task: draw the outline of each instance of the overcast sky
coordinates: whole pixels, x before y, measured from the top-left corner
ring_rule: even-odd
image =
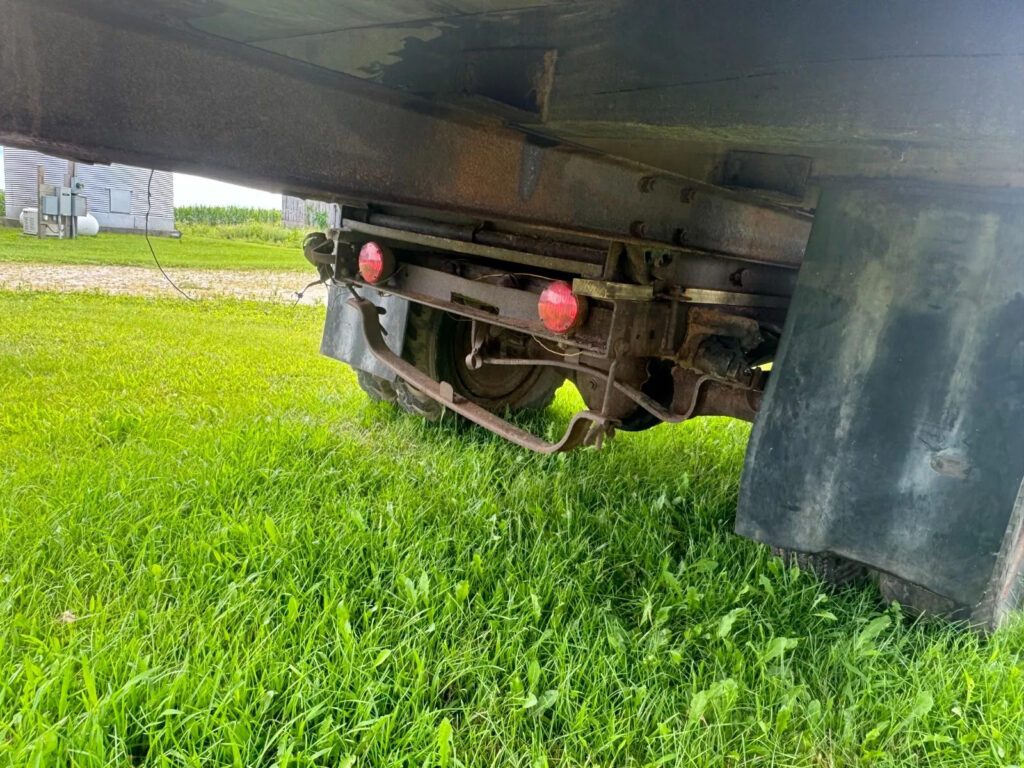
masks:
[[[281,195],[186,174],[174,173],[174,206],[203,205],[226,206],[230,205],[259,208],[281,208]]]
[[[238,206],[276,209],[281,207],[281,195],[227,183],[190,175],[174,173],[174,202],[175,206],[192,205]],[[3,148],[0,147],[0,189],[4,188]]]

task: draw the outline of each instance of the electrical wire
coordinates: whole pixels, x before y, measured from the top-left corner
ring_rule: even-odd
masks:
[[[579,357],[583,352],[583,350],[579,350],[574,352],[570,352],[554,350],[548,347],[537,337],[531,334],[532,340],[549,353],[555,355],[565,357]]]
[[[149,231],[149,222],[152,201],[151,188],[153,177],[156,170],[151,168],[147,185],[147,206],[144,225],[145,229],[145,240],[154,261],[159,270],[168,283],[180,294],[187,300],[192,301],[195,299],[183,291],[171,278],[164,269],[158,259],[154,249],[150,240]]]
[[[487,274],[473,278],[474,281],[480,281],[493,278],[497,278],[509,276],[509,275],[517,277],[527,277],[539,279],[547,282],[551,282],[555,279],[553,277],[532,273],[520,272],[507,272],[501,273]]]
[[[294,302],[292,305],[293,308],[299,304],[308,290],[313,287],[319,285],[328,286],[328,281],[324,279],[319,279],[309,283],[302,289],[293,293],[296,297]]]

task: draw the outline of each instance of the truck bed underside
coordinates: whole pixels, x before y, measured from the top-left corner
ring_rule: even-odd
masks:
[[[297,76],[315,80],[331,73],[383,86],[411,105],[422,99],[494,118],[535,135],[596,149],[706,182],[763,190],[795,204],[813,202],[816,178],[838,176],[906,177],[994,185],[1019,185],[1024,171],[1020,34],[1024,8],[1012,2],[989,3],[982,12],[971,2],[841,3],[676,2],[672,0],[585,0],[537,3],[495,0],[372,2],[365,0],[221,0],[215,3],[175,0],[149,2],[48,0],[25,7],[63,10],[130,32],[138,41],[151,34],[174,44],[183,56],[192,44],[218,47],[226,55],[239,55],[243,45],[263,67],[281,57],[310,66]],[[90,60],[90,48],[113,53],[113,40],[84,24],[71,38],[65,78],[87,75],[93,96],[119,78],[145,77],[145,57],[113,55],[99,72]],[[19,34],[2,47],[6,92],[17,82],[31,83],[40,62],[17,22],[21,0],[3,0],[5,28]],[[325,179],[270,177],[252,165],[231,175],[268,186],[330,191]],[[171,69],[149,84],[156,94],[188,113],[187,78]],[[244,86],[231,106],[254,120],[266,119],[265,104],[246,98]],[[251,152],[271,153],[296,136],[269,134]],[[74,22],[53,17],[35,22],[39,35],[61,35],[57,27]],[[118,152],[121,119],[106,119],[111,156]],[[777,154],[776,158],[751,157],[748,152]]]
[[[749,536],[793,550],[862,562],[903,585],[891,594],[935,597],[946,612],[992,626],[1020,603],[1024,568],[1023,456],[1024,328],[1021,324],[1024,154],[1024,6],[1014,1],[758,2],[754,0],[517,0],[150,0],[0,0],[0,142],[85,160],[194,172],[342,205],[343,227],[307,238],[305,254],[333,290],[323,350],[357,368],[365,390],[424,416],[441,405],[537,451],[562,450],[621,431],[711,413],[756,420],[743,483],[738,528]],[[539,440],[501,418],[503,408],[541,404],[565,377],[574,380],[587,405],[558,443]]]
[[[816,175],[922,176],[1019,183],[1021,169],[1019,82],[1022,50],[1019,36],[1024,10],[1007,2],[980,12],[972,3],[899,3],[701,2],[602,0],[536,3],[494,0],[447,3],[320,2],[309,0],[263,3],[228,0],[211,9],[168,3],[168,11],[196,29],[405,92],[467,106],[504,117],[529,130],[710,181],[744,180],[744,160],[727,160],[730,150],[774,151],[816,160]],[[789,169],[794,184],[805,169],[794,160]]]

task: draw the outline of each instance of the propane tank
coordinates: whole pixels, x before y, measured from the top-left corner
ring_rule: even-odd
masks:
[[[86,215],[77,217],[77,234],[80,236],[96,236],[99,232],[100,227],[97,219],[91,213]]]

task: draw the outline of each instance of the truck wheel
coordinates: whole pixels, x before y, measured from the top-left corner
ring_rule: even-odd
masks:
[[[495,412],[543,409],[552,403],[557,388],[564,382],[564,376],[555,369],[543,366],[486,366],[472,371],[466,364],[465,359],[471,349],[471,322],[425,306],[414,303],[409,310],[403,354],[405,359],[436,380],[449,382],[456,393],[481,406]],[[440,404],[402,381],[395,381],[396,402],[405,410],[431,420],[439,418],[443,410]]]
[[[953,599],[937,594],[926,588],[887,573],[879,573],[878,580],[879,591],[885,603],[897,602],[910,616],[940,617],[952,620],[959,620],[969,618],[969,607],[957,604]]]
[[[637,359],[626,362],[619,370],[620,379],[632,385],[667,409],[671,407],[674,387],[671,371],[673,363],[656,360]],[[611,399],[607,404],[607,415],[616,420],[615,430],[630,432],[639,432],[661,424],[661,420],[620,392],[613,390]],[[606,380],[593,375],[578,372],[574,378],[574,383],[588,409],[601,412],[605,407]]]
[[[825,582],[834,586],[843,586],[854,582],[866,576],[868,572],[867,568],[857,563],[842,557],[829,553],[806,553],[775,547],[771,547],[772,554],[782,559],[787,566],[794,566],[802,570],[813,574]]]
[[[393,403],[396,402],[397,396],[394,385],[387,380],[361,370],[356,370],[357,383],[362,390],[373,400],[381,402]]]

